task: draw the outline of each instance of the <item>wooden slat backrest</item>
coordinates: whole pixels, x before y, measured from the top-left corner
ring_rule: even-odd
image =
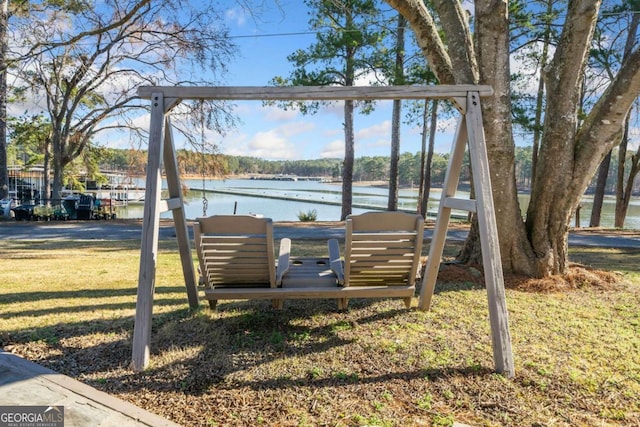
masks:
[[[273,225],[271,219],[240,215],[216,215],[205,218],[198,218],[194,224],[194,237],[202,276],[209,286],[222,287],[276,287],[276,278],[273,239]]]
[[[349,216],[346,221],[345,260],[344,266],[345,286],[388,285],[414,285],[419,267],[423,241],[424,220],[421,215],[398,212],[369,212],[364,214]]]

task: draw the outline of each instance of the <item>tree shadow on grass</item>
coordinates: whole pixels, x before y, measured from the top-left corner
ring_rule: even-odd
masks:
[[[284,310],[272,310],[270,301],[227,302],[219,304],[216,313],[204,307],[192,311],[183,304],[175,309],[153,315],[150,368],[140,373],[131,372],[128,367],[131,358],[133,317],[80,321],[21,331],[2,341],[22,347],[22,353],[29,352],[32,344],[41,345],[43,350],[34,361],[63,374],[72,376],[108,393],[172,392],[195,396],[207,394],[214,388],[284,389],[296,386],[321,388],[424,378],[442,378],[452,375],[486,375],[492,371],[475,365],[417,368],[413,366],[397,365],[394,372],[372,372],[365,362],[346,368],[344,373],[332,373],[335,354],[350,354],[384,364],[384,354],[363,354],[359,344],[358,332],[381,334],[371,342],[392,338],[394,333],[388,329],[399,317],[412,311],[405,308],[401,300],[379,303],[378,299],[353,299],[347,312],[337,310],[334,300],[288,300]],[[242,373],[257,369],[266,372],[271,363],[285,364],[290,360],[299,365],[296,376],[273,374],[257,375],[254,380]],[[321,363],[327,374],[320,377],[311,374],[315,363]],[[177,304],[173,298],[154,300],[157,306]],[[310,373],[300,375],[300,369]],[[89,309],[85,305],[77,310]]]
[[[128,288],[94,289],[88,289],[65,291],[47,291],[25,292],[0,294],[0,304],[20,303],[38,301],[85,298],[91,298],[98,302],[102,299],[119,297],[134,296],[137,294],[137,288],[133,287]],[[155,294],[177,293],[186,292],[184,286],[160,286],[155,288]],[[50,307],[50,312],[43,311],[41,314],[56,313],[57,307]],[[20,311],[13,314],[20,315]]]
[[[408,381],[413,379],[442,378],[453,375],[490,375],[492,370],[471,363],[468,367],[431,367],[417,369],[407,366],[407,370],[398,372],[372,373],[367,363],[344,367],[345,372],[331,373],[336,367],[332,357],[339,353],[353,353],[355,357],[384,363],[382,353],[362,353],[357,334],[344,338],[340,331],[355,329],[368,324],[379,324],[381,335],[378,340],[384,340],[394,335],[385,328],[403,313],[407,313],[406,309],[377,311],[364,307],[345,314],[320,308],[312,312],[303,306],[288,312],[261,310],[260,306],[235,316],[211,321],[204,316],[195,316],[185,322],[171,326],[154,337],[152,357],[160,357],[166,351],[172,348],[194,347],[198,349],[192,356],[161,367],[152,368],[137,376],[129,376],[119,379],[124,387],[136,389],[145,386],[152,388],[165,386],[173,381],[175,391],[195,396],[199,396],[210,392],[212,387],[261,390],[271,390],[301,387],[321,388],[359,384],[384,383],[395,379]],[[307,375],[290,377],[286,372],[248,380],[237,380],[235,373],[263,366],[267,366],[271,363],[301,365]],[[316,377],[312,371],[317,367],[304,357],[309,355],[325,364],[323,377]],[[313,316],[319,317],[318,322],[302,325],[298,322]],[[166,335],[169,330],[173,340]],[[406,365],[400,363],[400,370]]]
[[[110,241],[100,240],[99,242],[88,240],[64,240],[50,239],[48,240],[8,240],[0,241],[0,247],[2,251],[10,252],[30,253],[36,251],[59,250],[85,250],[97,252],[108,252],[140,249],[140,240],[116,240]],[[169,245],[168,242],[164,242],[160,245],[160,249],[169,249],[176,245]]]

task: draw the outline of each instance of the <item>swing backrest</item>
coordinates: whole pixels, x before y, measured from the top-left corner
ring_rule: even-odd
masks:
[[[276,276],[273,240],[273,227],[272,220],[267,218],[258,218],[247,215],[217,215],[204,218],[198,218],[194,224],[194,236],[199,262],[201,275],[208,287],[276,287]]]
[[[363,214],[349,216],[346,221],[345,251],[344,268],[345,286],[395,285],[404,286],[414,286],[418,272],[423,242],[424,221],[422,215],[399,212],[368,212]]]

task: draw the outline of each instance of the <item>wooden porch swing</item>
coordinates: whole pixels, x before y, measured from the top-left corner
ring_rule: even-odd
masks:
[[[199,305],[196,276],[185,215],[184,204],[169,112],[184,99],[197,100],[316,101],[418,99],[446,99],[454,103],[461,114],[454,140],[422,284],[418,307],[423,310],[429,309],[436,282],[452,208],[477,213],[482,251],[485,282],[487,291],[495,370],[510,378],[515,374],[508,320],[503,276],[481,111],[481,98],[490,96],[494,93],[490,86],[464,85],[440,85],[436,86],[348,87],[171,87],[147,86],[138,88],[138,96],[151,101],[151,112],[144,212],[131,367],[136,371],[141,371],[148,365],[149,357],[160,217],[161,212],[171,210],[173,217],[189,305],[194,308]],[[476,199],[455,198],[467,142],[468,143]],[[162,169],[164,165],[169,195],[167,199],[161,200]],[[305,297],[299,292],[296,297]]]

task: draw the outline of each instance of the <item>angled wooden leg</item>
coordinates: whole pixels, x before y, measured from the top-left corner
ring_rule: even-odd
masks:
[[[408,298],[404,298],[403,300],[405,304],[406,308],[411,308],[413,297],[406,297]]]
[[[216,310],[217,300],[208,300],[209,304],[211,310]]]
[[[348,306],[348,298],[341,298],[337,300],[338,304],[338,310],[347,310]]]
[[[272,307],[277,310],[282,310],[283,308],[283,304],[284,300],[282,299],[273,299],[272,302]]]

